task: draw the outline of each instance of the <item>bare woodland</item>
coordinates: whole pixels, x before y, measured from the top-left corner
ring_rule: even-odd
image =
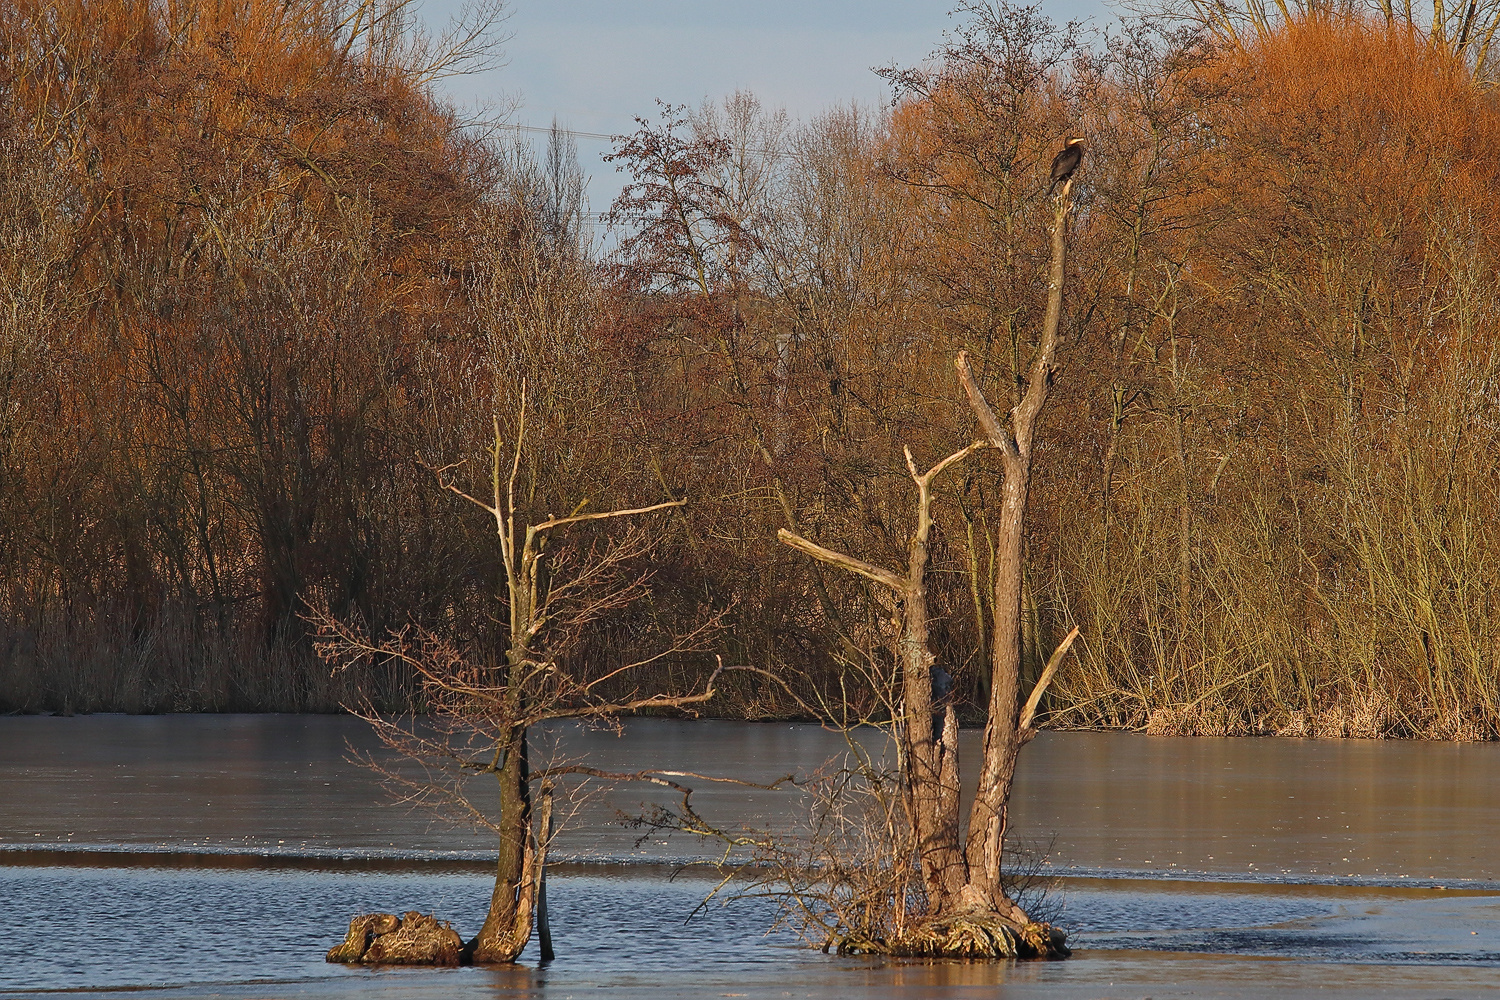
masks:
[[[1493,739],[1500,723],[1498,330],[1492,8],[1194,7],[1092,36],[1010,6],[966,5],[929,65],[888,71],[896,104],[793,122],[749,95],[652,113],[615,150],[630,187],[611,212],[618,250],[597,252],[565,133],[539,152],[463,124],[431,88],[443,68],[484,54],[462,34],[423,43],[399,17],[350,20],[324,2],[151,6],[107,0],[6,4],[0,19],[0,709],[70,711],[413,709],[426,706],[428,641],[471,663],[508,663],[514,634],[494,617],[514,558],[492,543],[497,508],[519,525],[661,506],[648,515],[545,529],[581,568],[604,558],[632,598],[585,617],[549,662],[608,706],[704,693],[720,662],[757,668],[718,674],[704,710],[733,717],[886,716],[895,708],[863,677],[900,671],[912,620],[891,626],[898,588],[783,544],[779,531],[911,581],[914,537],[922,537],[925,648],[954,681],[931,734],[913,726],[912,761],[941,775],[945,721],[992,726],[996,769],[1031,724],[1170,732]],[[1067,135],[1084,135],[1089,154],[1072,187],[1062,309],[1050,316],[1055,210],[1046,168]],[[415,645],[331,673],[315,652],[322,614],[378,648],[399,634]],[[497,439],[522,457],[503,505],[487,479]],[[989,877],[970,820],[957,892]],[[1053,651],[1076,629],[1069,653],[1039,688]],[[1041,375],[1034,367],[1051,322],[1056,340]]]

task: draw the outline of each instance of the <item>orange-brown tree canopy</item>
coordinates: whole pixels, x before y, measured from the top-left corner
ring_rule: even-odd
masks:
[[[106,244],[115,252],[143,253],[176,271],[191,267],[211,243],[229,266],[314,220],[331,221],[357,204],[369,210],[380,251],[399,258],[422,253],[473,200],[482,164],[395,49],[354,29],[344,5],[320,0],[217,0],[205,4],[142,0],[22,0],[0,11],[0,123],[12,152],[55,174],[80,246]],[[236,245],[253,233],[253,245]]]
[[[1084,135],[1055,383],[1040,431],[1028,543],[1027,654],[1033,662],[1077,623],[1079,665],[1058,676],[1053,707],[1077,723],[1227,731],[1326,718],[1375,690],[1408,706],[1382,731],[1445,733],[1500,721],[1491,651],[1500,644],[1500,593],[1487,584],[1500,551],[1492,510],[1500,252],[1500,111],[1455,37],[1352,14],[1310,14],[1235,35],[1180,21],[1138,20],[1096,44],[1028,9],[975,0],[931,64],[887,73],[900,99],[889,116],[852,111],[796,127],[744,96],[641,132],[619,150],[640,183],[615,218],[641,229],[620,243],[627,284],[604,281],[576,238],[541,240],[545,182],[455,128],[397,19],[370,21],[404,2],[17,0],[0,8],[0,612],[12,634],[136,650],[161,622],[189,620],[224,638],[234,664],[262,662],[253,635],[289,651],[309,596],[383,622],[467,616],[494,577],[412,474],[411,456],[456,456],[490,433],[482,414],[526,376],[543,406],[554,471],[600,506],[691,494],[696,501],[670,520],[684,540],[658,579],[683,607],[738,598],[734,634],[751,656],[837,690],[839,657],[861,656],[883,621],[860,584],[815,575],[773,541],[782,526],[834,548],[900,558],[908,537],[904,443],[923,461],[968,438],[971,418],[953,397],[951,358],[964,349],[999,407],[1022,394],[1046,286],[1047,165],[1067,136]],[[997,481],[980,456],[934,500],[933,644],[962,690],[976,697]],[[25,646],[20,665],[87,658]],[[21,667],[27,690],[51,690],[41,668]],[[1479,722],[1454,707],[1486,704]]]
[[[1239,54],[1225,55],[1241,72],[1237,105],[1227,112],[1225,125],[1244,160],[1241,173],[1277,199],[1319,214],[1321,219],[1365,217],[1372,228],[1399,224],[1415,229],[1440,212],[1494,214],[1493,189],[1500,165],[1491,153],[1500,134],[1500,118],[1491,99],[1456,58],[1412,30],[1369,20],[1319,17],[1290,24]]]
[[[171,605],[190,620],[211,620],[227,642],[240,624],[292,630],[301,602],[318,589],[372,611],[392,594],[372,553],[384,547],[388,567],[401,552],[398,503],[371,520],[370,491],[392,492],[391,468],[414,452],[408,416],[463,352],[426,357],[428,381],[412,378],[435,307],[458,293],[463,231],[496,178],[494,153],[465,137],[429,90],[400,33],[369,24],[368,13],[395,7],[300,0],[222,0],[205,4],[124,0],[22,0],[0,6],[0,298],[0,510],[0,547],[15,607],[41,622],[68,615],[108,628],[143,628]],[[461,311],[449,329],[465,333]]]
[[[1374,350],[1366,357],[1377,367],[1388,344],[1386,362],[1399,368],[1440,350],[1450,315],[1427,316],[1434,290],[1451,289],[1454,276],[1493,262],[1500,247],[1500,206],[1493,194],[1500,182],[1500,163],[1492,153],[1500,141],[1500,109],[1459,60],[1415,30],[1366,19],[1313,17],[1287,25],[1241,52],[1223,55],[1236,84],[1233,95],[1212,118],[1205,156],[1226,160],[1233,173],[1223,194],[1234,221],[1198,255],[1202,275],[1225,289],[1237,288],[1330,351],[1329,340],[1348,340],[1351,329]]]

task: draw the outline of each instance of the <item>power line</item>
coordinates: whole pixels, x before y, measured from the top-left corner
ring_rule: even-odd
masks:
[[[616,135],[581,131],[557,127],[555,131],[559,134],[577,138],[584,138],[611,141],[621,137]],[[493,126],[500,129],[550,135],[554,131],[554,128],[510,123],[503,123]]]
[[[553,126],[546,127],[516,123],[494,123],[491,128],[542,135],[550,135],[554,133],[571,137],[613,142],[626,136],[584,131]],[[579,212],[579,222],[595,229],[608,227],[609,212]],[[801,158],[790,151],[755,147],[745,147],[744,152],[765,156],[775,159],[788,158],[796,160]]]
[[[596,133],[557,127],[555,131],[560,135],[613,142],[618,139],[628,138],[628,135]],[[788,150],[747,146],[742,148],[745,152],[777,159],[784,158],[801,159],[796,153]],[[511,123],[500,123],[490,126],[497,129],[548,135],[554,132],[554,128]]]

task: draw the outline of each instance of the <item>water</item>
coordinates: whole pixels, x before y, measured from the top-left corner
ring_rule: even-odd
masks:
[[[1163,739],[1121,734],[1043,734],[1024,754],[1012,811],[1019,840],[1046,846],[1057,884],[1045,906],[1071,933],[1077,955],[1066,962],[981,965],[841,959],[796,947],[786,934],[765,935],[775,909],[763,899],[698,907],[712,882],[669,864],[707,853],[693,841],[637,842],[613,817],[650,796],[635,788],[587,803],[563,835],[549,885],[559,960],[502,970],[351,970],[321,962],[355,911],[433,911],[470,935],[488,898],[487,838],[387,804],[372,775],[345,760],[346,747],[371,748],[362,722],[338,717],[236,716],[0,718],[0,903],[9,925],[0,997],[147,989],[168,997],[464,997],[669,996],[952,997],[1033,997],[1480,996],[1500,986],[1500,894],[1491,832],[1500,828],[1500,746],[1331,741]],[[655,765],[762,780],[818,764],[841,750],[841,738],[811,726],[640,721],[625,736],[563,730],[556,751],[625,771]],[[786,822],[789,797],[736,786],[707,786],[694,799],[727,825]]]

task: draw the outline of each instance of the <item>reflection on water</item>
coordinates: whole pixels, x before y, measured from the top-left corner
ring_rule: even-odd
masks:
[[[1315,959],[1320,961],[1430,964],[1454,962],[1500,967],[1500,896],[1470,892],[1428,889],[1222,884],[1087,879],[1064,881],[1061,921],[1074,931],[1073,939],[1084,948],[1147,949]]]
[[[472,934],[488,895],[489,838],[390,807],[370,775],[345,761],[346,743],[369,746],[363,723],[340,717],[241,716],[0,718],[0,863],[0,895],[10,923],[8,960],[0,963],[0,994],[148,986],[187,996],[567,996],[575,989],[608,987],[612,996],[787,995],[873,997],[983,994],[1013,996],[1189,996],[1211,983],[1217,996],[1261,996],[1274,987],[1338,996],[1464,996],[1500,983],[1500,898],[1492,831],[1500,827],[1500,746],[1346,741],[1163,739],[1123,734],[1045,733],[1025,753],[1012,813],[1019,839],[1050,845],[1052,870],[1065,876],[1047,903],[1080,950],[1070,962],[1011,966],[840,960],[763,936],[773,912],[764,900],[709,907],[685,924],[708,884],[641,863],[702,853],[691,842],[637,843],[613,818],[648,796],[630,789],[585,806],[561,841],[564,856],[631,862],[623,867],[561,865],[551,883],[560,960],[543,969],[370,972],[326,966],[320,956],[360,909],[431,910]],[[762,780],[815,766],[841,751],[841,737],[810,726],[641,720],[620,740],[607,733],[560,730],[555,751],[621,770],[670,767]],[[699,806],[727,824],[772,825],[788,821],[788,796],[727,786],[704,786]],[[971,760],[976,734],[963,734]]]

